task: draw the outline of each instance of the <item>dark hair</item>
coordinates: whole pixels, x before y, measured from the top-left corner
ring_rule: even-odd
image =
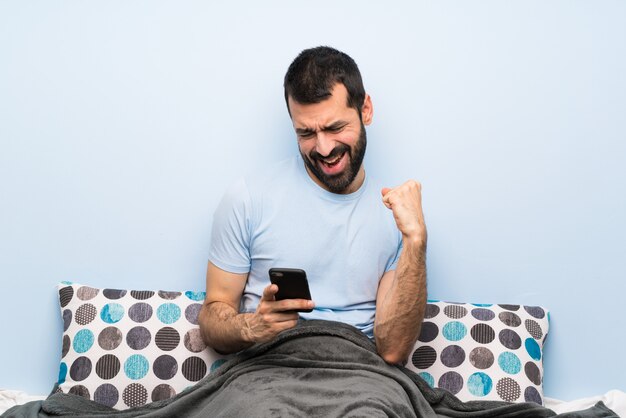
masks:
[[[330,97],[331,91],[335,84],[341,83],[346,87],[348,94],[348,106],[356,109],[359,114],[365,98],[365,92],[360,72],[356,63],[350,56],[333,48],[325,46],[320,46],[302,51],[294,60],[289,67],[284,79],[284,93],[289,113],[290,113],[288,98],[290,97],[298,103],[307,104],[318,103]]]

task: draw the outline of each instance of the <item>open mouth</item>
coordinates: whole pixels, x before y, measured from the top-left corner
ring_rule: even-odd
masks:
[[[326,167],[330,169],[331,168],[335,166],[340,162],[344,155],[345,154],[342,154],[338,156],[329,160],[320,160],[321,163]]]
[[[324,173],[329,176],[333,176],[342,173],[346,165],[347,157],[346,158],[347,153],[344,152],[339,155],[324,159],[318,159],[319,166]]]

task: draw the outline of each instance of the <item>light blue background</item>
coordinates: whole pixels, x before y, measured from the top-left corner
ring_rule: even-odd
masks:
[[[272,163],[296,152],[296,143],[282,97],[282,76],[300,49],[327,43],[349,52],[358,62],[375,107],[366,162],[368,172],[393,186],[413,177],[421,181],[429,234],[429,297],[442,300],[536,304],[552,310],[552,324],[545,357],[545,395],[567,400],[626,388],[624,297],[626,274],[626,5],[625,1],[475,1],[401,2],[327,1],[305,2],[115,1],[0,1],[0,331],[0,387],[47,394],[58,375],[62,327],[54,286],[61,279],[99,286],[157,289],[203,289],[212,213],[225,188],[249,167]]]

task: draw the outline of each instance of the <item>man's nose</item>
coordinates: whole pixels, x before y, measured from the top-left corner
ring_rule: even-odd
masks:
[[[328,135],[325,132],[321,131],[317,133],[316,144],[316,151],[324,157],[328,156],[331,153],[335,146],[334,140]]]

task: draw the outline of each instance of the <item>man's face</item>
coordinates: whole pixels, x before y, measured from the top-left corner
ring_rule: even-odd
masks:
[[[347,91],[342,84],[335,84],[330,97],[322,102],[313,104],[301,104],[296,102],[290,97],[288,101],[293,123],[298,139],[299,149],[309,174],[316,183],[328,191],[341,194],[354,192],[360,187],[364,179],[364,171],[362,164],[366,148],[366,139],[365,124],[370,124],[372,112],[371,99],[367,96],[361,112],[361,119],[356,109],[347,106]]]

